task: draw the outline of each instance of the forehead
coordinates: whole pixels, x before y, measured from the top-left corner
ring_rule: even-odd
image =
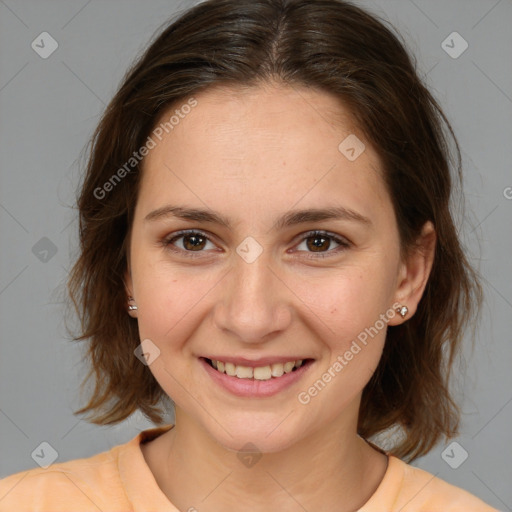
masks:
[[[144,161],[142,185],[139,197],[142,203],[150,201],[152,207],[180,197],[184,202],[221,209],[228,199],[230,205],[255,211],[264,206],[280,210],[300,201],[302,206],[325,202],[326,197],[337,198],[348,208],[358,206],[369,210],[381,208],[389,202],[382,178],[378,156],[354,122],[350,113],[335,96],[320,90],[267,84],[253,87],[212,87],[194,95],[195,104],[194,108],[184,108],[189,98],[177,103],[162,116],[156,126],[163,126],[174,115],[172,128],[164,132]],[[355,159],[347,159],[346,140],[359,152],[364,146],[364,151]]]

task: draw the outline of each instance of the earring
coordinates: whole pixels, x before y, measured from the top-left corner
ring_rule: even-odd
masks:
[[[134,303],[133,305],[129,304],[128,306],[128,310],[131,311],[137,310],[138,309],[136,305]],[[130,302],[134,301],[134,298],[130,296],[128,298],[128,302]]]
[[[402,306],[398,308],[397,307],[396,312],[401,315],[402,319],[403,318],[407,315],[408,311],[408,310],[407,306]]]

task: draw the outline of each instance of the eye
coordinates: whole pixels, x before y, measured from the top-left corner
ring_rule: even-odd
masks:
[[[301,243],[296,247],[302,252],[304,251],[312,253],[306,257],[310,258],[327,257],[337,254],[350,247],[350,242],[347,240],[334,234],[323,231],[312,231],[303,235]],[[338,246],[334,248],[331,247],[333,242]],[[303,249],[299,248],[303,245]]]
[[[301,242],[296,248],[301,252],[306,252],[311,253],[305,257],[312,258],[322,258],[336,255],[350,247],[350,242],[342,237],[325,231],[311,231],[302,235]],[[209,235],[201,231],[195,230],[182,230],[162,240],[162,245],[169,250],[175,253],[189,257],[199,257],[210,244],[209,250],[217,248],[210,239]],[[337,247],[332,248],[333,242]]]
[[[208,243],[213,247],[209,248],[215,248],[215,246],[207,235],[201,231],[191,230],[185,230],[176,233],[172,236],[163,240],[162,243],[165,247],[174,252],[178,252],[184,255],[193,257],[197,255],[192,253],[198,253],[203,252]]]

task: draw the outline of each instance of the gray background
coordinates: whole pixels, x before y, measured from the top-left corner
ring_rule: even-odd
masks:
[[[80,167],[79,156],[132,59],[141,52],[156,29],[172,14],[197,2],[93,0],[40,1],[0,0],[0,223],[1,243],[0,266],[0,322],[1,344],[0,375],[0,477],[37,465],[30,454],[45,440],[58,452],[58,462],[88,456],[128,440],[151,424],[138,414],[116,427],[97,427],[72,415],[80,403],[79,386],[85,370],[80,363],[82,346],[69,341],[64,322],[65,280],[77,247],[77,223],[73,203]],[[462,147],[466,177],[467,212],[461,229],[472,260],[479,267],[485,289],[485,302],[474,351],[467,342],[464,365],[457,369],[456,388],[463,410],[461,435],[455,440],[470,456],[455,470],[441,456],[447,445],[441,444],[413,464],[473,493],[501,510],[512,510],[511,431],[512,407],[511,334],[512,300],[511,244],[512,182],[512,2],[508,0],[376,0],[359,2],[393,23],[404,35],[421,71],[451,120]],[[45,60],[30,47],[33,40],[46,30],[60,46]],[[454,31],[460,33],[470,47],[456,59],[448,55],[440,44]],[[463,455],[460,446],[448,452],[455,460]]]

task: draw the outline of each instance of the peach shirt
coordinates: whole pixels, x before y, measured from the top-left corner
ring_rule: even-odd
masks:
[[[91,512],[95,511],[112,512],[180,512],[168,499],[158,486],[142,454],[140,444],[148,441],[173,427],[169,425],[144,431],[127,443],[116,446],[110,450],[88,458],[53,464],[46,469],[38,468],[21,472],[0,480],[0,512],[26,512],[30,511],[49,512]],[[497,511],[466,491],[451,485],[422,470],[409,465],[394,456],[389,456],[388,468],[382,481],[374,494],[358,512],[495,512]],[[200,503],[191,503],[188,510],[200,512]]]

